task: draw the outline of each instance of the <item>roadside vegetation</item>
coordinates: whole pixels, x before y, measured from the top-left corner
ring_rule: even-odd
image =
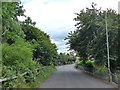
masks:
[[[51,42],[50,37],[47,33],[44,32],[40,29],[35,26],[36,22],[32,21],[32,19],[24,14],[25,12],[20,2],[2,2],[2,47],[2,59],[0,62],[1,64],[2,62],[2,72],[1,79],[10,78],[18,76],[19,78],[13,80],[3,81],[1,84],[3,85],[0,88],[36,88],[40,86],[40,84],[54,72],[56,71],[56,67],[54,66],[61,65],[70,64],[74,62],[75,57],[71,54],[60,53],[59,55],[57,52],[57,46],[53,43]],[[24,21],[20,21],[19,18],[20,17],[24,17],[25,19]],[[27,73],[24,75],[22,74]]]
[[[18,2],[2,2],[2,45],[2,76],[0,76],[2,78],[8,78],[18,76],[20,77],[18,79],[10,80],[6,82],[2,82],[2,87],[5,88],[33,88],[38,87],[38,83],[39,84],[45,80],[49,75],[56,71],[56,69],[53,62],[56,60],[57,52],[57,48],[55,44],[53,43],[51,43],[49,35],[48,35],[41,30],[35,27],[35,22],[32,21],[31,18],[24,15],[25,10],[24,10],[22,5]],[[22,16],[26,18],[24,21],[19,21],[18,17]],[[21,74],[26,73],[24,72],[28,72],[29,73],[24,76],[21,76]],[[38,69],[36,68],[44,68],[37,71],[34,69]]]
[[[24,14],[25,12],[22,5],[18,2],[2,2],[2,36],[1,46],[0,49],[2,49],[2,61],[0,58],[0,62],[2,65],[2,72],[1,79],[13,77],[18,76],[19,78],[12,80],[2,82],[2,87],[5,88],[35,88],[39,87],[41,83],[56,70],[55,66],[59,65],[63,65],[70,64],[74,63],[76,58],[75,57],[73,53],[68,54],[62,53],[58,54],[57,51],[57,46],[53,43],[51,42],[50,37],[47,33],[44,32],[40,29],[35,26],[36,22],[32,21],[32,19]],[[95,4],[93,2],[92,7],[92,9],[87,8],[83,10],[80,11],[80,13],[76,13],[77,17],[73,19],[77,22],[75,26],[76,26],[76,30],[73,32],[69,33],[68,37],[65,38],[68,39],[68,44],[70,45],[70,49],[75,51],[80,58],[76,63],[77,68],[81,66],[86,70],[97,74],[103,76],[108,72],[107,59],[106,39],[105,22],[105,15],[107,15],[108,27],[109,34],[110,56],[110,68],[112,73],[119,73],[117,72],[120,71],[120,50],[118,50],[119,46],[119,40],[118,25],[119,25],[118,21],[118,16],[115,10],[109,9],[105,10],[97,9]],[[20,21],[18,18],[22,16],[26,19],[24,21]],[[118,80],[120,83],[120,75],[118,74]],[[27,75],[21,76],[21,75],[26,72],[29,72],[25,74]]]
[[[67,53],[69,54],[61,53],[59,55],[58,53],[57,61],[57,65],[62,65],[71,64],[75,63],[76,58],[73,53],[69,53],[71,54]]]
[[[99,75],[103,75],[104,76],[108,71],[108,64],[107,55],[106,36],[106,22],[107,20],[107,25],[109,38],[109,42],[110,58],[110,67],[111,73],[120,75],[120,54],[119,50],[120,46],[119,45],[119,41],[120,33],[117,32],[120,31],[118,27],[119,27],[119,16],[116,11],[112,9],[102,10],[102,8],[97,9],[95,3],[92,3],[92,8],[88,8],[81,10],[79,13],[75,13],[76,17],[76,18],[73,19],[78,23],[75,24],[76,30],[72,32],[70,32],[68,36],[64,39],[66,39],[69,41],[66,43],[70,45],[70,49],[75,51],[80,58],[79,61],[76,62],[76,67],[82,66],[83,67],[87,70],[91,72],[93,72]]]

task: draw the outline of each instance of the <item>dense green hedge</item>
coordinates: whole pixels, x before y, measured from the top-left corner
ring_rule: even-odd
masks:
[[[3,56],[2,59],[3,68],[2,77],[4,78],[9,77],[13,75],[14,76],[17,74],[25,72],[29,70],[30,72],[30,70],[34,70],[36,68],[40,66],[35,62],[32,60],[32,49],[30,44],[21,40],[21,44],[22,43],[25,45],[14,43],[16,44],[11,45],[7,44],[3,44],[2,55]]]

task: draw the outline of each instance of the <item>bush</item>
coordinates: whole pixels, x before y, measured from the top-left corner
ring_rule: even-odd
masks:
[[[120,87],[120,74],[117,75],[118,81],[119,89]]]
[[[84,64],[83,61],[76,61],[75,64],[75,68],[78,68],[78,66],[83,66],[84,68]]]
[[[83,60],[81,61],[77,61],[76,60],[75,65],[76,63],[75,68],[79,68],[77,67],[81,66],[80,69],[84,69],[89,72],[93,72],[93,70],[95,66],[93,61],[88,61],[84,62]]]
[[[11,45],[7,44],[3,44],[2,55],[3,56],[2,59],[3,66],[3,70],[2,74],[3,73],[2,77],[8,77],[12,75],[17,75],[15,74],[23,73],[27,71],[33,70],[38,67],[40,66],[34,61],[32,59],[33,56],[31,55],[33,55],[32,50],[33,52],[31,45],[29,43],[25,42],[23,41],[25,40],[19,39],[19,41],[14,44]],[[8,74],[9,71],[11,74]],[[18,43],[20,42],[21,44]]]
[[[85,66],[85,67],[90,68],[94,68],[94,62],[92,61],[86,61]]]
[[[39,68],[43,66],[37,64],[36,62],[32,60],[33,54],[33,50],[30,44],[21,39],[19,39],[19,41],[14,44],[11,45],[7,44],[3,44],[3,48],[2,53],[3,57],[2,64],[3,62],[2,78],[7,78],[17,76],[21,77],[20,78],[8,81],[3,83],[3,88],[9,88],[7,87],[14,88],[36,88],[37,86],[38,85],[47,78],[50,74],[56,70],[54,66],[46,67],[43,69],[37,71],[34,69]],[[26,72],[30,72],[28,74],[24,76],[19,76],[24,73]],[[20,43],[22,44],[19,44]]]
[[[105,76],[103,75],[108,75],[108,68],[106,67],[104,67],[95,71],[95,74]]]
[[[46,67],[42,69],[38,70],[34,71],[36,70],[30,72],[26,75],[21,77],[20,75],[20,78],[8,81],[3,83],[2,86],[4,88],[37,88],[41,85],[39,84],[42,84],[45,79],[49,77],[47,76],[50,76],[54,71],[55,73],[56,69],[54,66],[48,66],[50,67]]]

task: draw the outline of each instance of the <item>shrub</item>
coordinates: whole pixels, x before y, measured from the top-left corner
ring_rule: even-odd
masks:
[[[3,88],[9,88],[7,87],[14,88],[34,88],[32,87],[36,88],[38,84],[39,85],[44,80],[53,72],[56,70],[54,66],[46,67],[43,69],[36,71],[35,69],[43,66],[37,64],[36,62],[32,60],[33,54],[33,50],[31,44],[28,44],[30,43],[24,41],[23,39],[20,39],[16,41],[16,43],[11,45],[7,44],[4,43],[3,46],[2,54],[3,56],[2,64],[3,62],[2,78],[7,78],[17,76],[21,77],[20,78],[12,80],[5,82],[2,84]],[[28,72],[30,73],[24,76],[19,76],[24,73],[26,72]]]
[[[78,66],[83,66],[84,67],[85,66],[83,62],[84,61],[76,61],[75,64],[75,68],[78,68]]]
[[[104,67],[95,71],[95,74],[105,76],[103,75],[108,75],[108,68],[106,67]]]
[[[117,75],[118,81],[119,89],[120,87],[120,74]]]
[[[85,66],[85,67],[90,68],[94,68],[94,62],[92,61],[86,61]]]
[[[56,69],[54,66],[48,66],[50,67],[46,67],[42,69],[38,70],[31,71],[26,75],[21,77],[21,76],[17,79],[11,80],[3,83],[2,86],[4,88],[37,88],[41,85],[39,84],[42,84],[45,79],[49,77],[47,76],[50,76],[54,71],[55,73]]]
[[[12,73],[13,71],[13,74],[13,75],[17,75],[15,74],[14,73],[21,73],[25,72],[29,70],[29,71],[34,69],[40,66],[36,63],[36,62],[32,60],[32,53],[33,55],[32,50],[32,48],[29,43],[25,42],[23,41],[25,40],[19,39],[21,40],[20,43],[22,44],[17,44],[20,42],[16,42],[16,43],[11,45],[5,44],[3,44],[2,54],[3,58],[2,56],[3,70],[3,76],[1,77],[9,77],[9,74],[6,73],[10,71]],[[10,75],[10,76],[12,75],[11,73]]]

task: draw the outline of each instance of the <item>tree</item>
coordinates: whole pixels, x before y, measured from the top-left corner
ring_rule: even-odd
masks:
[[[63,53],[62,53],[58,54],[57,64],[58,63],[60,65],[70,64],[74,62],[75,61],[75,57],[72,55],[68,53],[67,54]]]
[[[78,22],[75,24],[76,28],[77,29],[73,32],[69,33],[68,37],[65,39],[68,39],[68,44],[70,45],[70,49],[74,49],[79,55],[81,59],[81,60],[85,61],[88,60],[88,57],[92,57],[95,58],[96,61],[94,62],[98,65],[107,65],[107,57],[106,40],[106,32],[105,21],[105,17],[107,14],[108,27],[109,33],[109,37],[110,53],[110,57],[111,67],[112,71],[114,71],[116,66],[117,60],[117,32],[118,24],[116,11],[115,11],[111,9],[107,9],[107,11],[101,10],[101,7],[100,9],[96,9],[95,6],[97,6],[93,3],[92,5],[92,9],[86,8],[86,10],[81,10],[80,13],[74,13],[78,16],[77,17],[73,19]]]
[[[49,35],[48,35],[39,29],[35,27],[30,25],[29,22],[27,24],[25,23],[22,24],[22,29],[24,32],[26,36],[25,39],[31,43],[32,45],[33,43],[34,49],[33,56],[33,60],[37,60],[40,64],[47,65],[51,65],[52,63],[52,61],[53,63],[55,59],[57,54],[57,48],[55,44],[51,43]]]
[[[19,37],[24,38],[24,34],[22,30],[21,31],[21,27],[17,17],[20,16],[24,16],[24,11],[26,11],[22,9],[23,5],[22,7],[18,2],[3,2],[2,5],[2,39],[3,37],[2,42],[6,42],[10,44],[15,43],[15,40],[19,38]]]
[[[120,68],[120,38],[119,40],[120,34],[120,14],[118,14],[118,32],[117,39],[118,43],[117,48],[118,48],[117,52],[118,50],[117,55],[118,55],[117,62],[119,63],[117,63]]]
[[[10,45],[14,45],[15,43],[19,42],[20,45],[22,45],[22,43],[31,43],[29,44],[33,47],[31,48],[32,50],[33,58],[31,59],[36,60],[40,59],[39,60],[39,63],[45,65],[51,65],[54,61],[57,55],[57,48],[55,44],[51,43],[51,41],[49,35],[48,35],[39,29],[35,27],[36,22],[33,22],[31,18],[26,16],[27,15],[24,15],[25,9],[24,11],[23,6],[21,6],[19,2],[3,2],[2,5],[2,22],[3,30],[2,34],[3,40],[2,38],[2,43],[6,43]],[[25,16],[26,17],[25,21],[21,22],[18,19],[19,16]],[[9,7],[10,6],[12,7]]]
[[[25,35],[22,29],[22,27],[18,19],[18,16],[24,16],[24,10],[23,10],[21,5],[19,4],[21,3],[15,2],[3,2],[2,5],[2,47],[3,45],[2,50],[2,60],[3,72],[2,77],[6,78],[7,76],[7,78],[12,76],[16,76],[27,71],[33,70],[41,66],[36,63],[36,62],[32,60],[33,53],[33,49],[31,44],[24,39],[25,37]]]

